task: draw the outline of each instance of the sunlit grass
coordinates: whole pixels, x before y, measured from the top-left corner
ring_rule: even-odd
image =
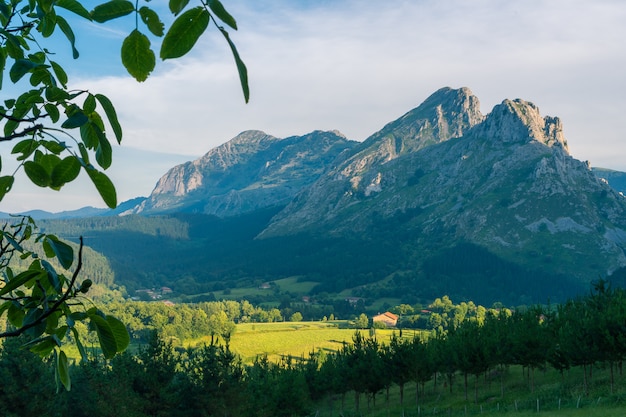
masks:
[[[307,358],[311,352],[322,350],[328,352],[335,352],[343,346],[344,342],[351,343],[356,330],[347,327],[347,321],[329,321],[327,322],[289,322],[267,323],[245,323],[237,325],[235,334],[231,337],[230,346],[231,350],[241,356],[242,360],[247,363],[252,362],[258,355],[267,355],[270,360],[277,361],[286,356]],[[376,329],[375,334],[379,342],[384,343],[388,342],[394,331],[389,329]],[[189,346],[195,346],[210,342],[210,336],[187,342]],[[403,331],[403,337],[411,337],[418,333],[411,331]],[[369,336],[371,330],[358,330],[365,336]]]

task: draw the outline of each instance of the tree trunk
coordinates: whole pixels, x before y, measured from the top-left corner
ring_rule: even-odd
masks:
[[[583,385],[585,394],[589,393],[588,392],[587,373],[587,367],[585,362],[583,365]]]
[[[465,397],[465,401],[469,400],[468,399],[468,391],[467,372],[464,372],[464,379]]]
[[[611,359],[610,364],[610,393],[613,394],[614,380],[614,363]]]
[[[419,381],[416,380],[416,387],[415,398],[416,408],[419,407],[419,388],[420,386]]]
[[[478,404],[478,377],[479,377],[477,373],[475,376],[475,381],[474,394],[475,404]]]

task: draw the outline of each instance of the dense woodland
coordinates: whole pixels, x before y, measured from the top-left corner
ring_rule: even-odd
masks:
[[[374,328],[367,338],[356,332],[352,342],[335,352],[313,351],[307,358],[285,358],[277,364],[259,356],[252,364],[245,364],[229,350],[227,338],[197,349],[178,349],[152,331],[147,344],[134,353],[127,352],[109,361],[97,359],[71,366],[72,390],[56,395],[51,367],[27,351],[19,348],[20,340],[6,340],[0,353],[0,372],[4,387],[23,387],[19,390],[0,388],[0,405],[3,415],[148,416],[312,416],[320,405],[334,402],[335,409],[344,408],[346,401],[354,401],[357,410],[377,401],[384,401],[386,392],[393,386],[401,391],[400,401],[408,408],[420,403],[427,381],[444,396],[460,385],[469,404],[475,402],[485,381],[500,381],[502,396],[508,388],[502,381],[512,366],[521,366],[526,371],[518,376],[532,393],[535,371],[549,367],[565,373],[570,367],[583,369],[580,385],[586,390],[593,384],[593,369],[601,366],[611,371],[610,390],[614,390],[614,381],[626,353],[626,291],[612,288],[604,281],[600,281],[589,295],[554,306],[538,306],[516,311],[473,308],[470,304],[453,306],[445,296],[432,305],[446,322],[428,337],[407,337],[400,331],[386,344],[378,343]],[[407,385],[418,387],[410,392],[404,392]]]
[[[567,277],[546,273],[533,259],[524,265],[515,264],[473,244],[462,242],[450,246],[450,241],[443,239],[438,247],[415,251],[409,243],[415,239],[414,232],[397,233],[397,228],[388,222],[402,222],[402,217],[388,219],[366,237],[340,237],[301,235],[264,239],[255,239],[280,208],[271,208],[240,216],[225,219],[199,214],[181,214],[154,217],[132,216],[43,221],[39,223],[42,230],[75,241],[82,235],[86,245],[104,256],[99,260],[85,259],[110,273],[97,279],[123,286],[131,294],[138,289],[165,286],[171,287],[177,295],[193,296],[228,289],[254,287],[260,283],[295,276],[318,283],[309,295],[332,294],[351,288],[355,296],[372,300],[386,297],[399,298],[402,303],[413,304],[433,299],[445,293],[456,299],[470,299],[485,305],[500,301],[508,305],[532,304],[549,300],[559,302],[585,292],[588,284],[570,281]],[[270,300],[250,299],[254,304]]]

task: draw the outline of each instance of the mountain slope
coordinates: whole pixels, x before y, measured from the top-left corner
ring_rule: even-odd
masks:
[[[506,100],[484,118],[479,116],[477,99],[470,98],[438,121],[438,125],[459,126],[455,131],[440,129],[441,135],[432,134],[436,129],[408,129],[400,124],[405,116],[371,137],[353,155],[324,175],[314,184],[295,198],[258,237],[263,238],[300,233],[340,236],[366,235],[371,239],[384,239],[394,235],[403,237],[399,247],[420,266],[428,257],[466,242],[486,249],[491,253],[529,269],[572,277],[580,285],[626,265],[626,200],[604,182],[597,179],[586,164],[570,157],[559,118],[541,116],[536,106],[524,100]],[[411,122],[416,126],[427,125],[428,117],[436,117],[450,93],[471,97],[468,89],[446,90],[438,92],[410,114],[424,115]],[[418,145],[405,152],[393,152],[388,145],[390,137],[397,143],[413,143]]]
[[[150,214],[168,212],[197,212],[221,216],[232,216],[268,207],[283,205],[289,202],[296,193],[316,180],[339,154],[355,145],[337,132],[316,131],[306,135],[280,139],[258,131],[246,131],[224,144],[213,149],[199,159],[174,167],[159,180],[150,197],[135,209],[135,213]]]
[[[482,121],[483,117],[480,112],[478,99],[466,88],[455,90],[448,88],[442,88],[429,97],[423,104],[390,123],[352,150],[352,154],[333,168],[291,202],[283,212],[278,215],[273,223],[261,236],[281,235],[288,231],[293,232],[313,227],[339,216],[337,220],[347,225],[351,222],[345,217],[353,213],[352,218],[361,217],[360,206],[355,206],[360,200],[378,194],[381,189],[382,174],[380,169],[396,159],[413,154],[424,148],[462,135],[466,130]],[[393,198],[389,200],[385,199],[391,208],[395,203]]]

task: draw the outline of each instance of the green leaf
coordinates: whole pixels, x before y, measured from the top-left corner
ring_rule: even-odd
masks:
[[[86,169],[88,174],[100,195],[109,208],[115,208],[117,205],[117,200],[116,191],[114,186],[110,179],[103,173],[98,171],[92,167]]]
[[[104,110],[115,135],[117,140],[118,144],[121,143],[122,137],[122,129],[117,117],[117,115],[114,107],[110,100],[105,96],[101,94],[96,94],[95,96]]]
[[[38,148],[39,144],[36,140],[32,139],[27,139],[19,142],[14,146],[11,153],[16,154],[20,153],[20,156],[16,158],[19,161],[24,160],[27,158]]]
[[[60,113],[57,107],[51,103],[47,103],[43,106],[50,117],[53,123],[56,123],[60,118]]]
[[[66,149],[67,149],[67,146],[63,143],[58,142],[54,140],[42,140],[41,143],[45,148],[56,155],[58,155]]]
[[[53,102],[59,102],[70,99],[69,93],[63,89],[59,88],[55,86],[48,86],[45,90],[45,96],[48,101]]]
[[[45,332],[49,334],[63,333],[64,329],[68,328],[65,326],[59,328],[59,320],[62,314],[58,309],[48,316],[45,321],[46,323],[46,328]],[[50,280],[51,271],[55,272],[51,265],[49,264],[45,267],[48,273],[48,277]]]
[[[0,49],[0,90],[2,89],[2,85],[4,72],[6,65],[6,58],[5,51],[4,49]]]
[[[168,59],[181,57],[190,51],[208,26],[210,19],[210,13],[202,7],[195,7],[185,12],[174,21],[164,38],[160,52],[160,56],[163,60]]]
[[[69,373],[69,367],[67,357],[64,351],[60,350],[59,354],[57,356],[57,364],[56,368],[59,379],[66,390],[70,392],[71,386],[71,381]]]
[[[21,327],[24,319],[25,313],[21,305],[16,302],[12,302],[12,303],[8,310],[7,314],[7,318],[12,325],[16,327]]]
[[[53,352],[54,348],[58,347],[58,345],[54,338],[50,336],[45,337],[36,339],[24,344],[23,347],[29,349],[33,353],[38,355],[42,358],[45,358]]]
[[[96,102],[95,98],[92,94],[88,94],[83,104],[83,112],[86,114],[90,114],[94,112],[96,108]]]
[[[129,346],[130,342],[130,337],[126,327],[124,323],[118,319],[112,316],[106,315],[106,320],[110,327],[113,335],[115,339],[118,353],[123,352]]]
[[[52,7],[53,5],[53,1],[51,0],[38,0],[37,3],[37,4],[45,14],[47,14],[54,10],[53,9]]]
[[[3,37],[6,37],[6,43],[5,45],[8,56],[16,60],[23,59],[24,55],[23,45],[22,45],[20,37],[14,35],[5,31],[2,34]]]
[[[99,145],[100,136],[103,134],[100,128],[92,121],[88,121],[88,122],[81,126],[80,130],[81,138],[83,142],[88,149],[96,149]]]
[[[68,77],[66,73],[62,67],[57,63],[53,61],[50,61],[51,66],[58,81],[65,87],[68,81]]]
[[[248,80],[247,69],[245,65],[241,59],[239,55],[235,45],[231,40],[228,34],[224,29],[220,27],[219,29],[227,41],[231,49],[233,56],[235,60],[239,75],[240,79],[240,83],[243,91],[245,102],[248,103],[250,94],[249,89]]]
[[[33,184],[41,187],[45,187],[50,186],[51,180],[50,176],[44,167],[40,164],[36,162],[32,161],[26,161],[24,164],[24,170],[26,174]]]
[[[12,247],[19,252],[24,252],[24,250],[22,246],[13,238],[10,233],[3,233],[1,237],[7,240]],[[10,279],[14,279],[12,275],[9,275]],[[10,272],[10,268],[9,270],[6,272]]]
[[[134,5],[130,1],[124,0],[111,0],[111,1],[101,4],[95,7],[91,14],[92,19],[97,22],[101,23],[127,15],[133,12],[135,9]]]
[[[55,166],[62,161],[57,155],[51,154],[43,154],[41,151],[37,150],[34,156],[34,162],[39,163],[46,171],[50,175]]]
[[[75,14],[80,16],[86,19],[91,20],[91,16],[88,10],[85,9],[79,1],[75,0],[57,0],[55,4],[59,7],[63,8],[72,12]]]
[[[153,10],[145,6],[144,6],[139,9],[139,13],[142,20],[146,25],[151,33],[159,37],[163,36],[164,32],[164,25],[161,21],[157,13]]]
[[[6,2],[0,2],[0,14],[4,19],[8,20],[11,16],[11,10]]]
[[[71,27],[67,21],[61,16],[57,16],[57,22],[56,20],[57,25],[65,35],[69,41],[71,45],[74,60],[79,57],[79,53],[75,46],[76,41],[75,36]]]
[[[44,38],[50,37],[54,31],[57,23],[57,18],[56,14],[54,10],[50,10],[42,17],[38,26],[38,29]]]
[[[135,28],[125,39],[122,45],[121,55],[123,64],[131,76],[133,76],[136,80],[141,82],[146,80],[156,65],[156,61],[154,53],[151,49],[149,39]]]
[[[29,281],[44,277],[45,271],[38,269],[29,269],[17,275],[12,279],[6,283],[4,287],[0,289],[0,296],[4,295],[24,285]]]
[[[89,120],[87,116],[81,111],[76,111],[63,122],[62,127],[68,129],[80,127],[87,123]]]
[[[7,311],[12,304],[12,301],[6,301],[1,304],[0,305],[0,317]]]
[[[169,2],[169,6],[170,10],[175,16],[179,14],[187,5],[189,2],[189,0],[170,0]]]
[[[99,141],[99,145],[96,150],[96,160],[103,169],[107,169],[111,166],[112,162],[112,149],[110,144],[106,137],[102,136]]]
[[[24,318],[23,326],[35,324],[24,332],[31,337],[34,338],[41,336],[45,332],[46,326],[46,319],[42,320],[41,318],[44,313],[42,309],[38,308],[31,308],[26,314]]]
[[[59,262],[63,268],[68,269],[72,265],[74,258],[74,252],[71,246],[61,241],[53,235],[47,235],[43,242],[43,246],[47,256],[50,257],[56,257]]]
[[[217,17],[233,29],[237,30],[237,25],[235,20],[232,15],[229,14],[225,9],[222,3],[218,0],[208,0],[208,4],[210,8]]]
[[[27,59],[17,59],[11,68],[9,73],[11,81],[14,83],[16,83],[27,73],[31,71],[39,65]]]
[[[60,187],[67,183],[71,182],[76,179],[80,172],[81,164],[75,156],[67,156],[58,164],[54,167],[51,173],[51,184],[56,187]]]
[[[0,176],[0,202],[4,197],[11,189],[14,182],[14,177],[12,176]]]
[[[81,165],[86,168],[90,165],[88,152],[84,144],[79,142],[78,144],[80,155],[81,153]]]
[[[99,342],[101,348],[106,359],[112,359],[118,351],[117,346],[116,339],[114,334],[107,320],[99,315],[95,314],[90,315],[90,323],[95,327]]]
[[[81,359],[86,362],[88,361],[88,357],[85,349],[80,339],[78,331],[76,328],[72,327],[71,326],[71,330],[74,337],[74,340],[81,356]]]
[[[51,72],[45,66],[41,65],[32,70],[30,80],[30,84],[35,87],[41,84],[46,85],[53,85],[54,83]],[[33,109],[34,112],[37,109]]]

